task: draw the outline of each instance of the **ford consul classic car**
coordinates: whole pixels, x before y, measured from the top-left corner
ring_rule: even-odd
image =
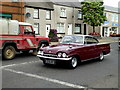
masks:
[[[110,52],[110,44],[108,43],[99,43],[99,41],[95,38],[93,36],[87,35],[67,35],[63,37],[61,41],[58,45],[54,45],[40,48],[39,52],[38,50],[38,54],[37,56],[42,60],[45,65],[52,64],[59,64],[60,62],[67,63],[69,67],[74,69],[75,68],[77,67],[78,63],[89,60],[93,59],[97,59],[101,61],[104,59],[104,55],[109,54]]]

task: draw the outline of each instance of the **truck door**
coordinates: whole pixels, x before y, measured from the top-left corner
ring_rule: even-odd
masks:
[[[21,26],[23,30],[23,38],[24,40],[23,45],[25,49],[34,48],[36,48],[36,41],[34,33],[32,26],[26,25],[22,25],[24,26]]]

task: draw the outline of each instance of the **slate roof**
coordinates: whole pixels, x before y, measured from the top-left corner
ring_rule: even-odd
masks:
[[[118,8],[105,5],[104,6],[106,11],[109,11],[118,13]],[[119,9],[120,9],[120,8],[119,7]]]
[[[67,1],[65,0],[58,0],[60,1],[56,0],[49,0],[55,4],[60,5],[72,7],[80,8],[81,6],[81,4],[79,0],[69,0],[69,3],[68,0]],[[66,1],[66,2],[65,3],[65,1]]]
[[[67,6],[71,7],[80,8],[81,6],[80,0],[69,0],[69,3],[68,0],[32,0],[28,1],[30,0],[25,0],[26,2],[25,6],[37,7],[38,8],[50,9],[54,10],[53,4],[54,6],[54,4],[58,5]],[[118,13],[118,8],[105,5],[104,6],[106,11],[110,11],[113,12]],[[120,7],[119,9],[119,14],[120,12]]]
[[[24,0],[26,1],[25,6],[37,7],[38,9],[38,7],[43,8],[50,9],[54,9],[53,6],[53,4],[61,5],[66,6],[80,8],[81,6],[81,5],[79,1],[80,0],[69,0],[69,3],[68,0],[58,0],[60,1],[56,0],[47,0],[41,1],[43,0],[37,1],[33,0],[27,1],[29,0]]]
[[[40,8],[53,10],[54,8],[53,7],[53,3],[51,2],[27,2],[26,1],[25,6],[28,7]]]

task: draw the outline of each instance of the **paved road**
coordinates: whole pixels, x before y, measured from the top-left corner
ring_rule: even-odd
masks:
[[[110,55],[106,56],[104,60],[104,61],[101,62],[94,60],[82,63],[81,65],[76,68],[77,69],[71,70],[69,69],[64,66],[44,66],[42,62],[40,61],[38,57],[30,55],[18,54],[16,58],[13,60],[6,61],[8,60],[6,60],[2,62],[2,80],[3,78],[2,87],[5,88],[87,88],[118,88],[118,54],[120,54],[120,51],[118,50],[117,43],[112,43],[111,46],[111,51]]]

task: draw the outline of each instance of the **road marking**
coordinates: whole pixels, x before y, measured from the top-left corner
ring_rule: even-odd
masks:
[[[37,61],[25,62],[24,63],[16,64],[5,65],[0,67],[0,68],[4,68],[16,66],[21,65],[30,64],[40,62],[42,60],[39,60]]]
[[[30,77],[44,80],[54,83],[59,84],[70,87],[75,88],[83,89],[87,89],[88,88],[80,85],[77,85],[70,83],[62,81],[59,80],[46,77],[37,75],[24,72],[20,71],[13,70],[11,69],[6,69],[8,68],[4,69],[4,70],[12,72],[18,74]]]

